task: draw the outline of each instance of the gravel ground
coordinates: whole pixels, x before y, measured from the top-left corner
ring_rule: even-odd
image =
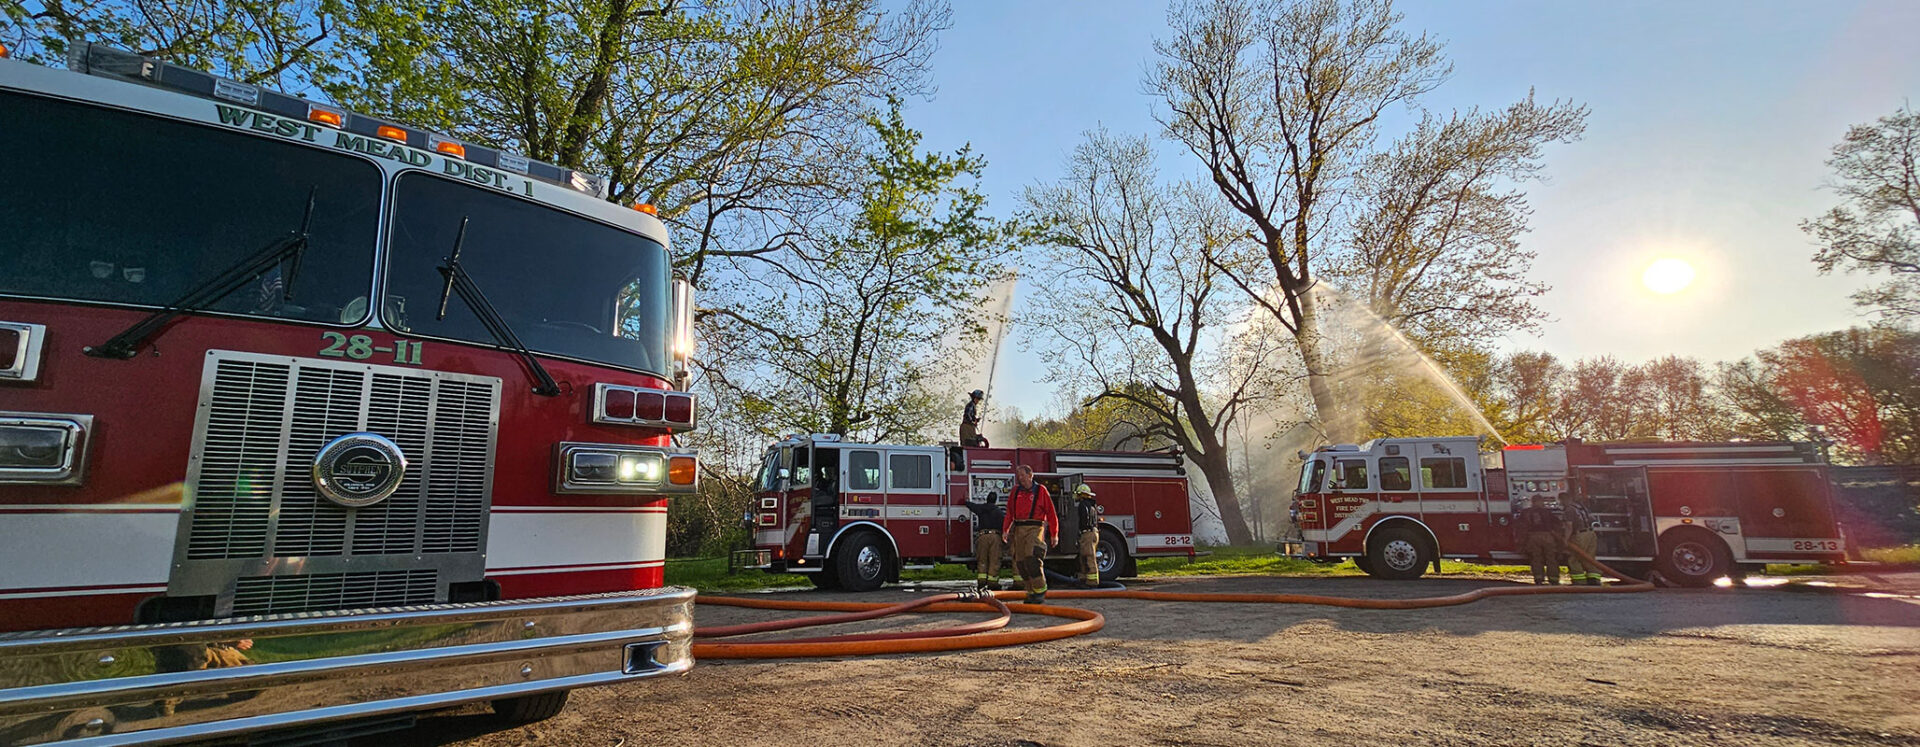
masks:
[[[701,663],[687,676],[576,692],[568,709],[554,720],[504,729],[476,706],[426,716],[413,731],[379,738],[377,744],[606,747],[629,745],[1003,745],[1542,744],[1920,745],[1920,573],[1867,578],[1801,579],[1768,588],[1657,591],[1645,594],[1511,598],[1435,610],[1375,611],[1302,606],[1162,603],[1127,600],[1072,602],[1104,613],[1108,626],[1097,634],[1020,648],[872,659]],[[1359,578],[1232,577],[1137,583],[1134,587],[1185,591],[1288,592],[1395,598],[1445,594],[1504,580],[1485,578],[1390,582]],[[793,614],[710,607],[697,613],[704,624],[724,624]],[[798,598],[896,602],[927,591],[892,589],[867,595],[787,593]],[[1872,584],[1894,593],[1873,597],[1824,586]],[[951,622],[947,616],[851,627],[847,630]],[[1054,618],[1017,617],[1015,625],[1042,625]]]

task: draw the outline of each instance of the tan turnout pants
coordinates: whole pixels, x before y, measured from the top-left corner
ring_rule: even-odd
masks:
[[[1598,581],[1605,578],[1598,568],[1584,560],[1579,555],[1569,552],[1567,563],[1570,579],[1576,584],[1589,579]],[[1597,534],[1590,530],[1573,532],[1569,543],[1591,555],[1596,553],[1597,546]]]
[[[1530,532],[1525,535],[1524,547],[1531,565],[1532,574],[1536,583],[1558,583],[1560,574],[1558,556],[1561,546],[1558,534],[1548,532]]]
[[[1010,549],[1015,568],[1021,576],[1027,592],[1033,594],[1048,591],[1043,567],[1046,550],[1045,541],[1045,526],[1014,525],[1010,541]]]
[[[1001,561],[1002,536],[998,529],[976,532],[975,541],[976,574],[979,580],[998,579]]]
[[[1089,586],[1097,586],[1100,582],[1100,575],[1097,556],[1099,533],[1098,529],[1087,529],[1080,533],[1078,543],[1079,563],[1083,582]]]

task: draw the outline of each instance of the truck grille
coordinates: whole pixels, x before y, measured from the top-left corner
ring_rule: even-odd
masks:
[[[437,573],[429,569],[246,578],[237,581],[232,615],[256,615],[433,603],[436,599]]]
[[[445,583],[480,578],[490,498],[491,470],[500,386],[497,378],[363,364],[212,351],[203,379],[200,416],[188,478],[189,504],[170,592],[232,594],[236,613],[244,606],[248,614],[324,609],[331,604],[413,604],[442,599]],[[314,457],[329,440],[353,432],[371,432],[393,440],[409,461],[396,493],[376,505],[352,510],[332,503],[317,492],[311,474]],[[433,557],[462,559],[451,565],[435,562]],[[426,599],[417,598],[422,582],[430,592]],[[457,566],[464,572],[436,574]]]

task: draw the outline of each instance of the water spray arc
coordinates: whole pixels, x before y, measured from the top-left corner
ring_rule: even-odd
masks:
[[[1362,328],[1355,331],[1377,336],[1392,343],[1414,359],[1412,372],[1438,387],[1454,405],[1469,416],[1476,425],[1504,445],[1507,441],[1463,388],[1435,361],[1402,332],[1359,301],[1348,297],[1325,283],[1318,283],[1312,292],[1321,294],[1325,299],[1323,306],[1331,311],[1344,312],[1348,319]]]

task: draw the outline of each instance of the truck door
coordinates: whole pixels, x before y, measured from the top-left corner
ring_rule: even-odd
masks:
[[[1450,446],[1435,444],[1421,449],[1415,471],[1423,519],[1434,534],[1441,554],[1448,556],[1470,555],[1479,556],[1485,552],[1491,540],[1491,529],[1486,522],[1486,512],[1482,496],[1482,477],[1477,453],[1461,454],[1445,450]]]
[[[937,451],[921,449],[889,449],[886,453],[887,463],[885,525],[893,536],[902,559],[930,559],[946,555],[948,526],[944,460]]]

